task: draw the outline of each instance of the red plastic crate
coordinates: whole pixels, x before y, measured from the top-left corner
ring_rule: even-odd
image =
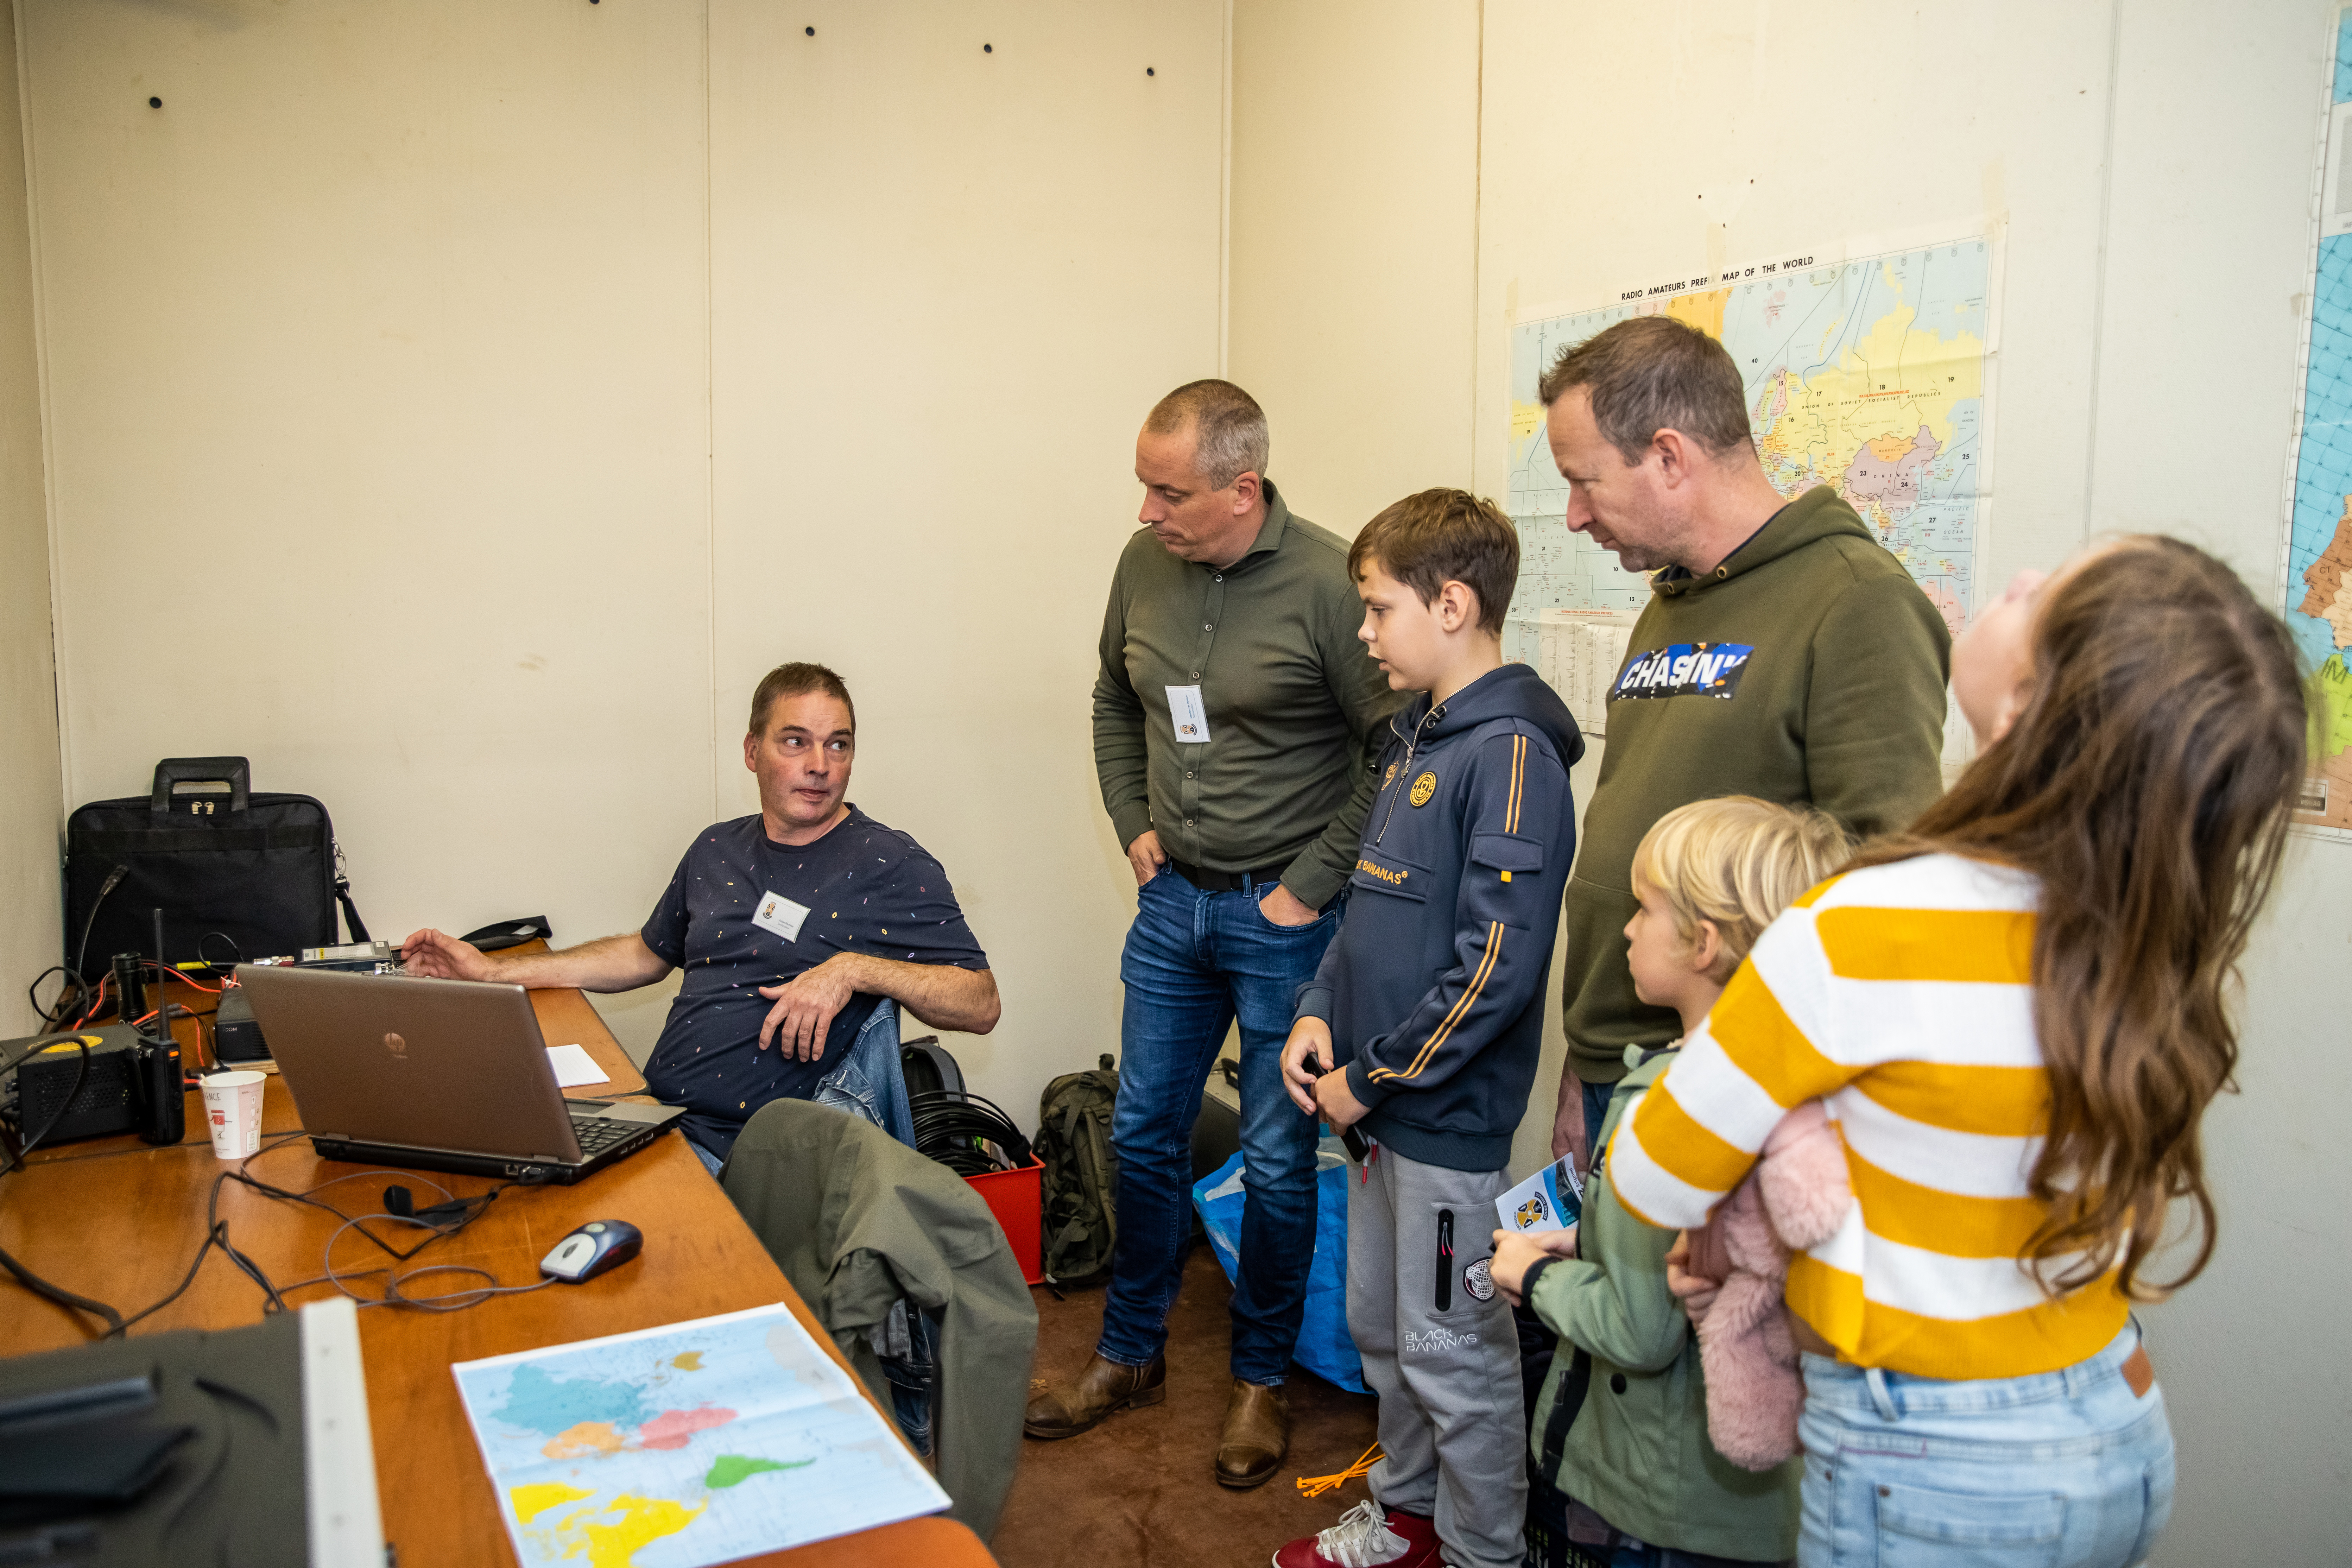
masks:
[[[1029,1167],[965,1178],[987,1205],[1004,1233],[1027,1283],[1043,1283],[1041,1185],[1043,1164],[1034,1157]]]

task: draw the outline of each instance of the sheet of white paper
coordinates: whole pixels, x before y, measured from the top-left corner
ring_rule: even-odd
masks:
[[[545,1047],[561,1089],[610,1081],[609,1078],[598,1066],[583,1046],[574,1044]]]

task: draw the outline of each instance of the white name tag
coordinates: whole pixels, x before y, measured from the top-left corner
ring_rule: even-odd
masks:
[[[1170,705],[1171,722],[1176,738],[1180,742],[1192,743],[1207,742],[1211,738],[1200,686],[1169,686],[1165,688]]]
[[[773,892],[764,894],[752,918],[755,925],[780,935],[789,942],[796,942],[798,933],[810,912],[808,908]]]

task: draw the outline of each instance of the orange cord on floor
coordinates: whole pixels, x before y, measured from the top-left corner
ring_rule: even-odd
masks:
[[[1318,1478],[1298,1477],[1296,1484],[1303,1497],[1313,1498],[1343,1486],[1349,1481],[1364,1477],[1370,1468],[1384,1456],[1379,1443],[1374,1443],[1345,1471],[1333,1475]]]

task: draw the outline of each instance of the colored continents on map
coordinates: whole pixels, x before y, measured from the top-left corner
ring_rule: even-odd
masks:
[[[2288,533],[2286,617],[2307,670],[2313,715],[2306,807],[2296,820],[2305,826],[2352,831],[2352,672],[2347,668],[2347,650],[2352,650],[2352,234],[2321,239],[2315,281],[2301,430]]]
[[[756,1473],[800,1468],[814,1464],[814,1460],[781,1462],[731,1454],[719,1456],[704,1478],[704,1486],[715,1490],[734,1487]]]
[[[1521,531],[1522,574],[1512,614],[1525,622],[1545,608],[1640,610],[1649,598],[1645,579],[1616,568],[1612,558],[1565,527],[1566,487],[1550,460],[1537,383],[1559,353],[1633,315],[1667,314],[1722,341],[1742,375],[1759,458],[1774,488],[1792,498],[1820,484],[1834,488],[1914,577],[1957,634],[1973,610],[1977,530],[1988,498],[1979,473],[1986,437],[1990,261],[1989,243],[1971,239],[1864,258],[1661,299],[1517,324],[1512,344],[1510,510]]]
[[[2327,795],[2314,818],[2336,826],[2344,815],[2343,805],[2352,799],[2352,669],[2347,669],[2345,651],[2352,647],[2352,494],[2347,494],[2330,540],[2300,576],[2306,590],[2294,612],[2327,625],[2334,647],[2313,673],[2308,688],[2311,700],[2310,763],[2315,775],[2326,782]]]
[[[699,1373],[702,1354],[690,1351],[671,1358],[646,1383],[628,1378],[558,1377],[529,1363],[517,1367],[495,1418],[517,1429],[547,1437],[537,1451],[549,1461],[589,1461],[564,1473],[593,1481],[593,1465],[625,1454],[684,1450],[698,1434],[736,1421],[737,1411],[705,1401],[668,1407],[647,1397],[647,1384],[667,1384],[670,1373]],[[688,1529],[709,1507],[709,1496],[697,1500],[652,1496],[616,1488],[598,1500],[604,1488],[535,1480],[506,1489],[516,1518],[550,1563],[583,1558],[593,1568],[629,1568],[639,1547]],[[805,1468],[814,1460],[782,1461],[739,1453],[716,1455],[700,1479],[706,1493],[731,1489],[761,1473]]]
[[[2333,641],[2338,649],[2352,646],[2352,593],[2347,593],[2352,576],[2352,495],[2346,495],[2344,511],[2328,543],[2302,574],[2308,590],[2298,607],[2300,614],[2326,621],[2334,632]]]

